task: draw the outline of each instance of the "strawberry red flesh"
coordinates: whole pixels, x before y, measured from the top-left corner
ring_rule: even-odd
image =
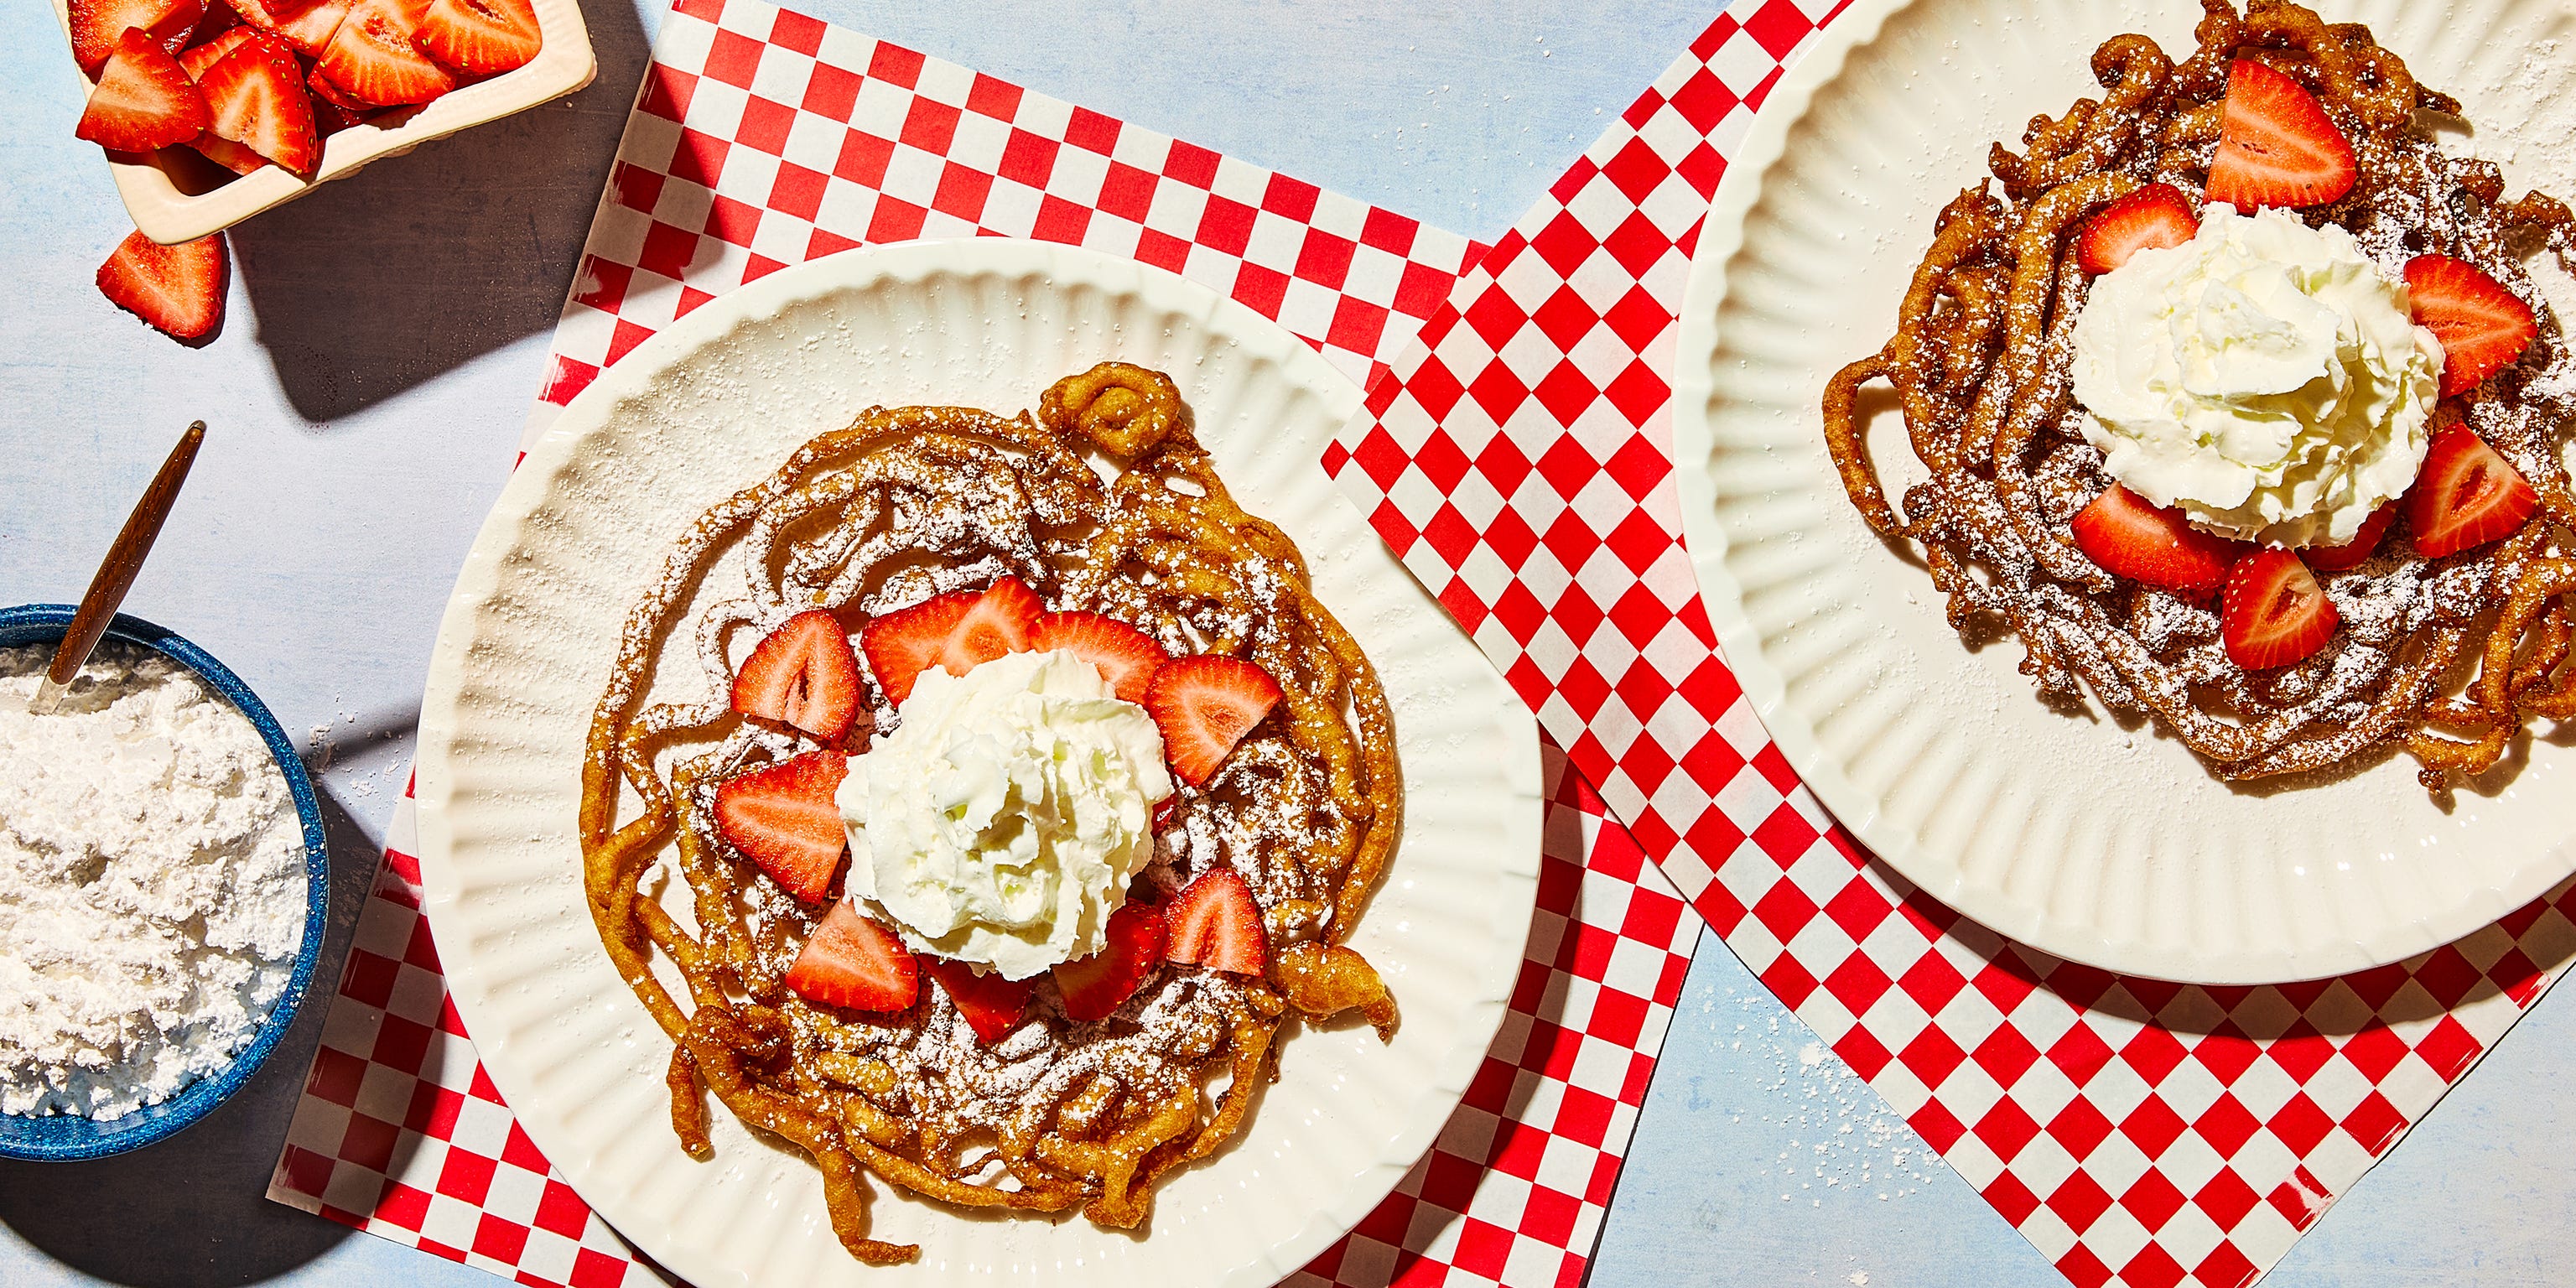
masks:
[[[2536,319],[2530,307],[2477,267],[2447,256],[2428,254],[2411,259],[2404,270],[2414,320],[2439,338],[2445,354],[2440,393],[2445,399],[2466,392],[2518,359],[2536,335]]]
[[[2078,513],[2071,525],[2077,546],[2088,558],[2110,572],[2161,587],[2199,595],[2220,588],[2243,546],[2192,526],[2179,510],[2156,506],[2116,482]]]
[[[964,962],[933,958],[922,963],[956,1005],[982,1045],[995,1042],[1018,1027],[1034,988],[1034,980],[1008,980],[996,969],[979,974]]]
[[[181,340],[195,340],[211,332],[222,320],[229,257],[223,235],[215,234],[169,247],[151,241],[138,231],[129,235],[98,270],[95,283],[107,298],[163,332]]]
[[[331,108],[349,117],[382,109],[377,105],[364,102],[342,89],[320,74],[318,69],[308,75],[305,84],[315,103],[317,121],[325,124],[327,130],[330,124],[325,118],[324,108]]]
[[[1044,607],[1034,592],[1016,576],[1004,576],[979,596],[955,626],[939,661],[948,674],[962,676],[975,666],[1007,654],[1029,650],[1032,630]]]
[[[2435,435],[2420,474],[2405,498],[2415,548],[2426,557],[2439,558],[2490,543],[2518,531],[2538,508],[2538,494],[2516,469],[2465,424],[2455,424]]]
[[[877,683],[891,702],[899,705],[907,699],[919,674],[940,662],[954,631],[978,598],[974,592],[953,592],[873,618],[861,631],[860,648]]]
[[[274,34],[256,32],[206,69],[197,82],[213,115],[209,132],[243,145],[299,176],[310,177],[320,162],[321,142],[300,67],[292,50]]]
[[[75,131],[77,137],[118,151],[146,151],[190,140],[206,128],[211,120],[207,100],[179,62],[144,32],[129,28],[117,38]]]
[[[457,87],[454,75],[419,51],[414,42],[427,7],[427,0],[355,0],[316,60],[317,71],[360,101],[386,106],[428,102]]]
[[[1105,928],[1105,946],[1099,953],[1055,966],[1052,971],[1068,1017],[1078,1021],[1095,1021],[1113,1014],[1163,962],[1166,932],[1161,908],[1130,901],[1111,913]]]
[[[834,794],[846,773],[846,759],[840,751],[827,748],[798,756],[733,778],[718,787],[714,813],[722,837],[796,898],[809,903],[819,902],[827,893],[846,849],[846,836]]]
[[[254,34],[259,29],[245,26],[232,26],[203,42],[183,50],[178,56],[180,64],[192,80],[199,78],[212,65]]]
[[[2098,275],[2119,267],[2140,250],[2176,247],[2191,241],[2198,231],[2198,217],[2192,204],[2181,191],[2165,183],[2149,183],[2114,201],[2092,216],[2084,226],[2078,241],[2078,262],[2085,272]]]
[[[1152,638],[1132,625],[1092,612],[1048,612],[1035,619],[1028,646],[1034,650],[1070,652],[1093,664],[1113,688],[1115,698],[1141,704],[1154,674],[1169,658]]]
[[[301,55],[309,58],[318,57],[328,46],[351,7],[351,0],[321,0],[276,28],[276,33]]]
[[[1239,741],[1275,707],[1284,695],[1274,679],[1260,667],[1248,661],[1217,655],[1197,655],[1171,660],[1156,671],[1143,704],[1156,723],[1171,767],[1187,784],[1204,784]]]
[[[227,0],[228,5],[243,22],[258,29],[275,32],[304,13],[317,0]]]
[[[75,58],[85,74],[97,77],[127,30],[137,30],[166,55],[177,56],[205,15],[202,0],[72,0],[67,9]]]
[[[2311,655],[2328,643],[2340,621],[2338,612],[2299,557],[2288,549],[2264,548],[2239,561],[2229,574],[2221,604],[2221,633],[2230,660],[2249,671],[2290,665]]]
[[[1234,974],[1259,975],[1266,969],[1267,951],[1266,933],[1259,908],[1248,885],[1234,869],[1220,867],[1209,870],[1184,889],[1165,912],[1168,934],[1167,959],[1176,963],[1195,964]]]
[[[529,0],[432,0],[423,18],[414,43],[434,60],[460,74],[479,77],[495,75],[516,69],[534,58],[542,46],[542,31]]]
[[[2312,572],[2337,572],[2351,569],[2367,561],[2377,550],[2398,509],[2397,502],[2384,504],[2367,518],[2352,540],[2340,545],[2310,547],[2301,552],[2302,559]]]
[[[865,1012],[893,1012],[908,1009],[918,997],[919,963],[892,930],[860,914],[846,898],[827,910],[784,978],[788,986],[807,1001]]]
[[[2207,199],[2247,210],[2262,207],[2308,207],[2336,201],[2351,190],[2358,174],[2354,150],[2314,95],[2290,76],[2256,61],[2241,59],[2233,63],[2222,113],[2221,134],[2208,176]]]
[[[187,145],[212,161],[237,174],[249,174],[269,165],[267,159],[251,149],[209,131],[201,133]]]
[[[730,703],[735,711],[798,728],[824,741],[837,741],[848,731],[860,706],[861,686],[857,659],[836,616],[818,608],[795,615],[759,642],[734,678]]]

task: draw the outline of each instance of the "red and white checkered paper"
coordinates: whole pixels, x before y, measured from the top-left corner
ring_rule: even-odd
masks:
[[[1460,283],[1327,462],[1393,548],[1468,628],[1635,837],[1751,969],[2076,1285],[2239,1287],[2258,1277],[2520,1017],[2576,949],[2576,897],[2566,886],[2487,929],[2421,958],[2348,977],[2285,987],[2203,988],[2111,976],[2012,945],[1928,898],[1858,849],[1799,784],[1718,656],[1681,538],[1667,421],[1676,315],[1698,229],[1733,150],[1786,64],[1845,0],[1736,0]]]
[[[856,245],[926,236],[1001,234],[1077,243],[1177,270],[1281,321],[1358,379],[1382,374],[1482,247],[1383,210],[754,0],[685,0],[666,20],[588,243],[531,432],[633,345],[709,298],[782,266]],[[1551,745],[1538,913],[1504,1029],[1434,1147],[1369,1219],[1295,1277],[1300,1286],[1477,1283],[1568,1286],[1580,1281],[1699,930],[1677,894]],[[419,896],[410,801],[400,807],[269,1196],[530,1284],[649,1284],[656,1278],[546,1165],[484,1074],[447,994]]]

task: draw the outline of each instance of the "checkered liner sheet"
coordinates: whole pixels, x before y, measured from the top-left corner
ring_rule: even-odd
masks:
[[[1677,310],[1699,226],[1728,160],[1788,61],[1841,7],[1837,0],[1736,0],[1460,283],[1328,463],[1394,549],[1467,627],[1634,836],[1747,965],[2076,1285],[2238,1287],[2258,1277],[2521,1016],[2576,948],[2576,897],[2566,886],[2476,935],[2415,960],[2341,979],[2277,988],[2199,988],[2115,977],[2011,945],[1924,896],[1858,849],[1799,784],[1719,657],[1682,544],[1667,417]]]
[[[1176,270],[1281,321],[1356,379],[1380,376],[1482,247],[1294,180],[753,0],[687,0],[666,20],[589,240],[530,434],[609,364],[698,303],[780,267],[851,246],[904,238],[998,234],[1076,243]],[[1699,930],[1677,894],[1550,744],[1540,906],[1504,1030],[1432,1150],[1370,1218],[1294,1278],[1301,1285],[1579,1282]],[[485,1076],[448,996],[419,898],[410,801],[401,806],[269,1193],[271,1198],[528,1283],[602,1286],[657,1279],[549,1168]]]

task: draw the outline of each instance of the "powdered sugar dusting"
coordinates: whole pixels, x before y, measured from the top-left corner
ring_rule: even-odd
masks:
[[[0,649],[0,1110],[14,1114],[70,1113],[111,1120],[167,1099],[193,1080],[222,1069],[250,1042],[283,992],[302,938],[306,893],[300,821],[288,788],[258,730],[187,670],[148,650],[107,640],[56,712],[38,717],[25,709],[51,650]]]

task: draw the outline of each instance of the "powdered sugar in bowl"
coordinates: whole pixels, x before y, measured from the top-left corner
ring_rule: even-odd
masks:
[[[168,630],[118,615],[63,710],[12,735],[20,750],[41,744],[64,763],[21,768],[1,840],[16,857],[0,878],[20,883],[12,941],[0,955],[0,1057],[0,1157],[63,1161],[125,1153],[173,1134],[208,1114],[250,1079],[295,1019],[324,941],[329,869],[317,799],[291,744],[263,704],[222,664]],[[0,690],[41,664],[73,616],[68,604],[0,608]],[[32,719],[14,704],[9,719]]]

